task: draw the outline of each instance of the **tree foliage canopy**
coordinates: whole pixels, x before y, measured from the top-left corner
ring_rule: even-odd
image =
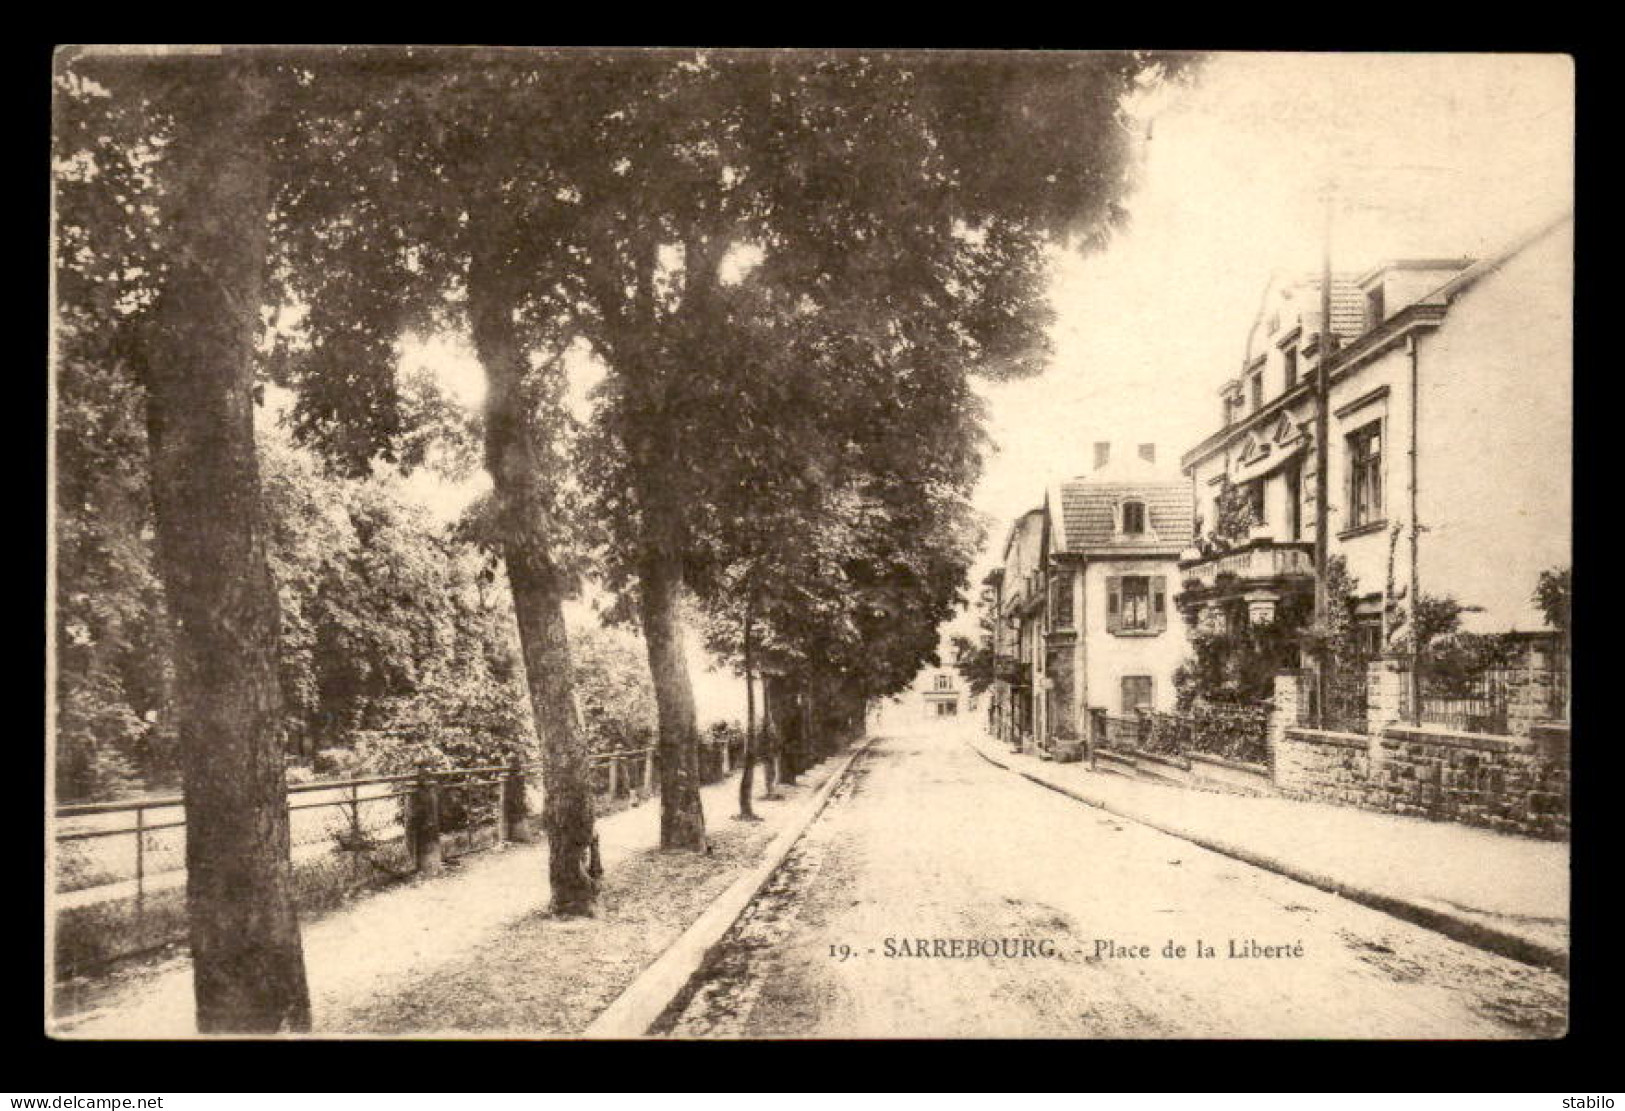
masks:
[[[300,736],[373,719],[391,696],[433,681],[436,661],[463,637],[461,602],[424,600],[490,588],[448,544],[492,544],[491,505],[478,508],[455,539],[430,539],[379,489],[335,507],[329,482],[426,464],[466,473],[482,430],[425,382],[400,380],[398,348],[406,334],[470,330],[471,289],[500,272],[531,367],[517,410],[540,451],[535,522],[555,551],[564,537],[593,535],[608,585],[629,600],[639,557],[673,556],[712,615],[715,647],[737,646],[743,600],[757,606],[765,663],[788,673],[814,665],[879,695],[901,689],[936,652],[937,626],[960,604],[979,531],[966,499],[982,465],[982,415],[970,379],[1030,375],[1043,365],[1051,313],[1041,288],[1050,249],[1099,247],[1121,221],[1133,161],[1125,101],[1186,68],[1187,59],[1138,53],[973,55],[887,51],[486,51],[349,49],[269,52],[255,67],[272,90],[272,294],[265,309],[264,375],[294,392],[288,427],[336,472],[324,477],[280,447],[267,456],[267,502],[285,611],[284,691]],[[76,669],[88,689],[122,690],[129,707],[85,728],[129,749],[161,697],[162,671],[131,666],[162,633],[138,567],[142,539],[138,424],[129,423],[144,321],[167,260],[152,174],[190,92],[185,81],[128,68],[92,79],[67,73],[58,102],[58,269],[68,406],[63,504],[92,505],[105,545],[65,531],[75,585],[119,577],[131,599],[95,589],[64,593],[58,621],[129,649]],[[562,399],[561,353],[580,341],[609,369],[579,457]],[[486,633],[483,665],[497,683],[512,673]],[[583,525],[578,494],[590,495],[596,535]]]

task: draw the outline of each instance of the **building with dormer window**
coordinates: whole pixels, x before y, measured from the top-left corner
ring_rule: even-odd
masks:
[[[1082,742],[1087,736],[1089,710],[1104,710],[1112,716],[1131,716],[1140,709],[1170,710],[1174,703],[1173,673],[1188,654],[1187,630],[1173,613],[1173,596],[1178,587],[1178,560],[1191,544],[1193,511],[1189,485],[1175,469],[1157,464],[1155,445],[1141,444],[1133,455],[1123,451],[1114,457],[1111,443],[1095,444],[1095,467],[1088,475],[1063,483],[1049,500],[1053,513],[1049,559],[1051,590],[1047,661],[1053,742]]]
[[[994,720],[1004,740],[1026,751],[1063,758],[1081,756],[1088,734],[1090,709],[1104,710],[1114,716],[1131,716],[1140,709],[1170,709],[1174,701],[1173,673],[1187,654],[1187,633],[1179,619],[1170,620],[1180,557],[1192,541],[1192,505],[1188,483],[1174,469],[1157,466],[1154,445],[1140,444],[1137,452],[1113,458],[1111,443],[1095,444],[1094,470],[1049,492],[1041,506],[1017,518],[1006,541],[1004,566],[987,579],[997,617],[993,640],[1001,680],[995,683]]]

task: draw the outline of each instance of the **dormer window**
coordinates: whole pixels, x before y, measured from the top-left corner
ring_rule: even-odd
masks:
[[[1142,535],[1146,530],[1146,514],[1145,505],[1142,501],[1130,500],[1122,503],[1121,516],[1121,531],[1127,535]]]

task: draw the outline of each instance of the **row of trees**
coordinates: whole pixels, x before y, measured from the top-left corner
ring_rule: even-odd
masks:
[[[786,726],[795,695],[805,729],[860,718],[865,699],[899,690],[934,652],[937,625],[957,605],[977,533],[965,500],[980,465],[981,430],[970,374],[1008,378],[1041,367],[1048,314],[1041,281],[1051,244],[1096,245],[1119,219],[1128,163],[1123,101],[1180,64],[1137,54],[978,57],[678,52],[449,51],[389,48],[63,56],[57,98],[59,360],[128,367],[144,404],[158,574],[172,628],[176,720],[188,814],[188,890],[200,1030],[302,1029],[310,1011],[288,877],[281,748],[286,712],[278,661],[280,611],[253,421],[265,378],[293,391],[290,431],[339,475],[418,465],[434,407],[415,404],[397,372],[397,345],[408,332],[466,333],[487,379],[479,451],[494,488],[477,533],[505,567],[534,730],[543,751],[552,910],[591,914],[597,895],[587,740],[574,717],[571,648],[561,608],[589,560],[644,642],[659,724],[662,848],[703,850],[696,721],[681,615],[697,601],[711,646],[765,680],[767,723]],[[563,402],[566,354],[584,348],[605,370],[588,427],[578,430]]]

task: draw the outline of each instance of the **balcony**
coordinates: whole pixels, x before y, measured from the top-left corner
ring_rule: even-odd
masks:
[[[1278,603],[1286,596],[1312,592],[1314,580],[1313,543],[1305,541],[1280,542],[1257,538],[1225,552],[1180,563],[1182,591],[1174,600],[1183,613],[1204,623],[1215,620],[1226,603],[1245,602],[1249,623],[1273,620]]]
[[[1185,589],[1211,590],[1225,582],[1270,579],[1301,576],[1313,577],[1313,543],[1308,541],[1278,542],[1267,540],[1252,540],[1237,548],[1212,556],[1180,562]]]

